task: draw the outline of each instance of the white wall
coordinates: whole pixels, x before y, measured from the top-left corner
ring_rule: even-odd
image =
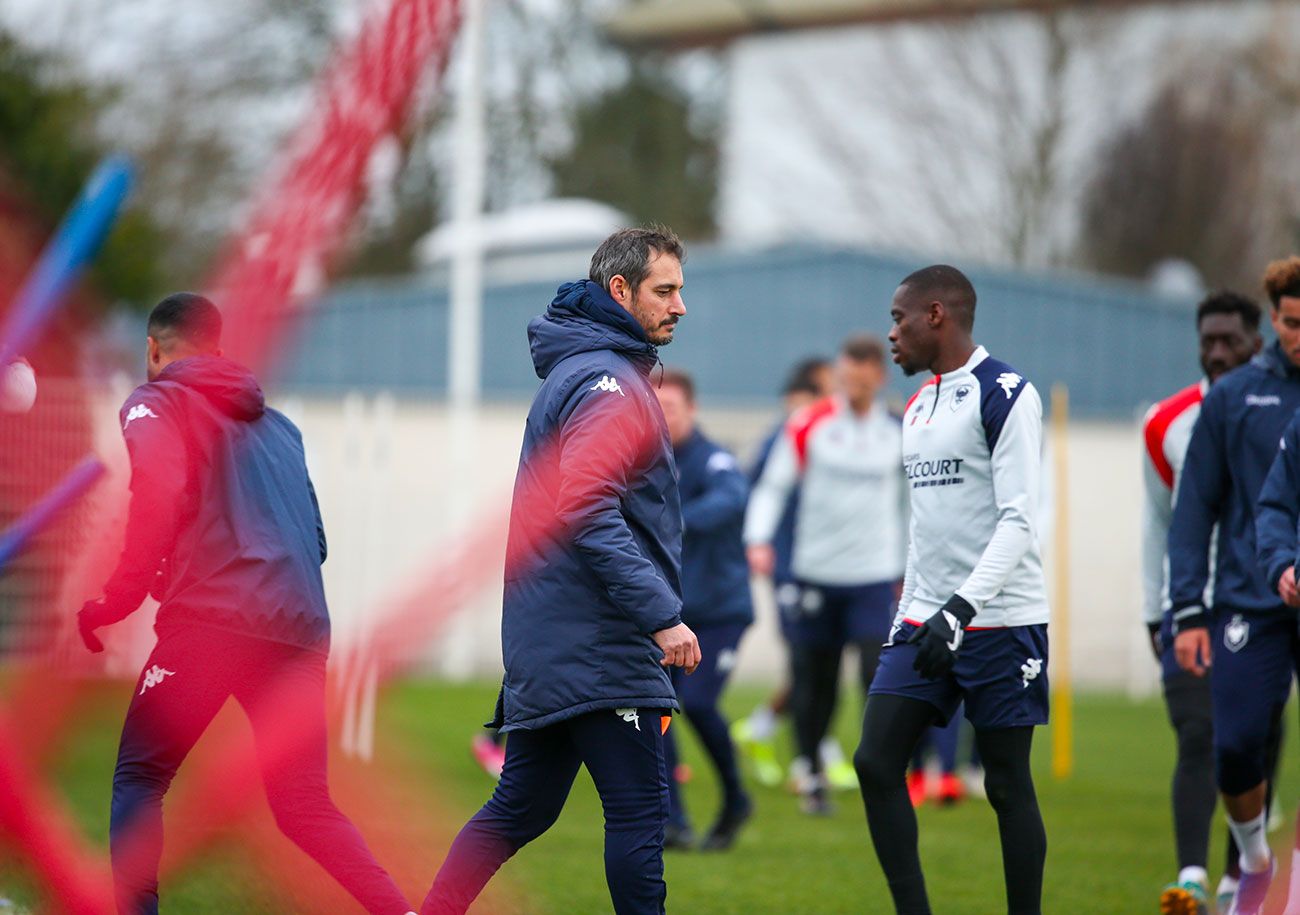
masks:
[[[460,541],[462,526],[452,520],[458,499],[473,505],[467,524],[471,527],[508,502],[527,405],[485,407],[471,441],[473,473],[459,479],[450,472],[454,463],[449,416],[440,405],[399,400],[385,408],[356,398],[349,401],[315,400],[281,403],[303,428],[311,469],[320,497],[332,549],[324,575],[340,646],[364,627],[363,613],[375,606],[376,598],[419,576]],[[1068,440],[1071,561],[1070,615],[1071,667],[1079,686],[1149,691],[1158,683],[1139,619],[1139,559],[1140,451],[1136,423],[1073,423]],[[474,595],[421,653],[430,669],[448,676],[496,676],[500,673],[499,631],[503,544],[474,573]],[[738,676],[755,679],[779,677],[784,663],[767,590],[759,586],[760,622],[745,639]],[[774,416],[760,411],[712,411],[702,410],[702,425],[746,459]],[[1047,544],[1048,574],[1052,571],[1051,543]]]

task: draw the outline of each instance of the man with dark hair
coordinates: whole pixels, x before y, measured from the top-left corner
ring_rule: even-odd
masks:
[[[737,748],[750,757],[757,780],[767,787],[779,786],[784,774],[776,752],[776,732],[777,716],[787,713],[791,688],[788,680],[747,716],[735,722],[730,732]],[[761,478],[773,448],[784,432],[786,423],[794,413],[828,396],[832,389],[832,367],[824,357],[804,358],[792,368],[782,391],[783,417],[763,440],[747,477],[752,488]],[[793,616],[798,598],[798,589],[791,566],[799,491],[796,485],[787,497],[776,531],[772,537],[773,565],[770,577],[781,637],[789,649]],[[824,757],[822,763],[833,784],[838,771]],[[843,752],[836,741],[833,746],[839,750],[840,766],[844,766]]]
[[[1205,394],[1186,454],[1169,531],[1169,619],[1178,665],[1199,677],[1207,674],[1212,659],[1215,673],[1210,682],[1216,779],[1240,855],[1241,876],[1231,910],[1238,915],[1256,915],[1261,909],[1276,865],[1266,839],[1269,744],[1274,722],[1287,699],[1299,660],[1295,612],[1287,606],[1295,596],[1293,566],[1294,515],[1289,534],[1257,513],[1257,503],[1290,419],[1300,405],[1300,256],[1270,264],[1264,280],[1277,342],[1236,370],[1223,375]],[[1300,902],[1300,858],[1292,860],[1292,897],[1288,910]],[[1285,506],[1285,493],[1274,493],[1274,506]]]
[[[1161,912],[1206,915],[1209,910],[1208,842],[1217,793],[1214,782],[1210,680],[1182,670],[1175,659],[1172,634],[1161,629],[1167,603],[1166,548],[1173,503],[1191,435],[1206,391],[1224,374],[1246,362],[1263,347],[1259,331],[1261,309],[1252,299],[1224,290],[1207,296],[1198,306],[1196,316],[1203,379],[1152,406],[1143,421],[1145,499],[1143,505],[1143,569],[1144,617],[1157,661],[1162,664],[1162,684],[1169,720],[1176,734],[1176,762],[1172,783],[1172,804],[1178,877],[1161,891]],[[1218,887],[1219,908],[1226,912],[1240,873],[1236,846],[1229,833],[1227,868]]]
[[[320,570],[327,545],[298,429],[279,412],[266,407],[256,380],[246,369],[220,355],[221,314],[209,299],[183,292],[162,300],[148,321],[147,383],[132,392],[120,413],[131,464],[131,496],[124,550],[100,600],[87,603],[78,614],[79,631],[90,651],[103,650],[95,630],[130,615],[151,590],[160,601],[156,625],[158,641],[141,674],[125,719],[113,784],[110,837],[118,909],[124,915],[156,915],[159,907],[157,871],[162,844],[162,799],[178,767],[230,695],[242,705],[252,724],[268,800],[280,828],[374,915],[403,915],[410,907],[355,828],[330,800],[326,776],[325,668],[329,644],[329,622]]]
[[[1033,727],[1047,722],[1048,607],[1039,554],[1037,521],[1042,405],[1032,384],[972,340],[975,291],[956,268],[935,265],[908,276],[896,290],[891,306],[893,358],[909,376],[926,369],[934,374],[910,400],[903,417],[903,458],[909,487],[911,516],[906,573],[898,609],[866,706],[861,740],[855,758],[872,839],[899,914],[931,912],[917,850],[917,819],[904,781],[911,752],[930,725],[949,721],[963,701],[985,769],[985,789],[998,817],[1009,915],[1039,914],[1046,840],[1029,766]]]
[[[514,492],[507,549],[502,629],[505,674],[493,724],[508,733],[504,766],[493,796],[459,833],[420,911],[425,915],[463,914],[501,864],[556,820],[580,766],[586,766],[602,798],[605,814],[605,872],[616,914],[662,914],[665,903],[662,850],[669,804],[663,733],[678,702],[667,667],[682,667],[690,674],[702,660],[698,640],[682,621],[681,572],[682,514],[668,431],[648,375],[686,310],[682,302],[682,244],[667,230],[628,229],[606,238],[592,259],[590,279],[562,285],[545,314],[530,321],[528,331],[534,365],[543,381],[529,411]]]
[[[798,755],[795,773],[804,811],[819,816],[831,811],[821,751],[837,704],[842,652],[847,643],[857,646],[862,689],[870,684],[889,625],[905,557],[905,491],[900,454],[900,425],[879,396],[887,378],[883,344],[866,334],[846,340],[837,365],[839,392],[792,416],[776,445],[752,494],[746,515],[744,535],[752,572],[761,576],[771,575],[775,566],[773,542],[788,495],[797,484],[801,488],[794,542],[793,569],[800,589],[791,624],[793,667],[792,711]]]
[[[717,706],[735,664],[740,640],[754,618],[741,530],[749,486],[733,455],[707,437],[698,429],[694,385],[688,373],[665,370],[656,392],[663,410],[678,472],[684,530],[682,552],[682,619],[698,636],[703,661],[690,678],[679,667],[670,671],[682,712],[696,732],[720,780],[723,798],[719,814],[699,847],[712,852],[729,848],[752,811],[752,802],[742,786],[729,729]],[[684,848],[693,845],[694,836],[674,773],[678,758],[672,729],[664,734],[671,808],[664,846]]]

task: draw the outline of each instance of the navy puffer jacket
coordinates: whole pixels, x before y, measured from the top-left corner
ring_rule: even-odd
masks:
[[[658,356],[639,324],[598,285],[586,280],[562,285],[546,313],[531,321],[528,329],[534,365],[543,381],[528,414],[512,503],[503,604],[502,637],[505,674],[495,724],[506,730],[544,727],[583,713],[610,708],[678,708],[675,694],[652,633],[680,623],[682,518],[672,451],[662,412],[648,378]]]

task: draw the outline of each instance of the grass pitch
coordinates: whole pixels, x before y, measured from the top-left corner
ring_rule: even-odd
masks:
[[[1049,841],[1044,911],[1102,914],[1156,912],[1158,891],[1175,873],[1168,793],[1174,745],[1159,698],[1135,704],[1119,696],[1085,695],[1076,698],[1075,772],[1062,782],[1050,775],[1050,734],[1040,728],[1033,761]],[[392,686],[380,698],[375,763],[332,761],[338,804],[354,818],[408,896],[418,905],[459,825],[490,795],[492,783],[469,756],[468,741],[491,712],[496,685],[412,681]],[[665,857],[670,912],[721,913],[889,913],[888,892],[871,848],[860,799],[853,793],[837,795],[837,813],[823,820],[805,817],[789,793],[752,787],[758,811],[732,851],[721,854],[671,852]],[[598,913],[610,911],[602,870],[601,812],[594,787],[581,772],[563,814],[551,830],[505,865],[475,913]],[[285,890],[268,853],[312,874],[312,866],[297,850],[260,844],[252,852],[239,829],[163,887],[164,913],[276,913],[361,911],[340,897],[306,899]],[[919,811],[921,850],[934,911],[956,915],[989,915],[1003,909],[1001,858],[995,818],[984,801],[971,800],[951,808],[924,807]],[[108,794],[117,735],[130,687],[113,683],[96,690],[45,767],[91,844],[106,847]],[[673,724],[695,776],[684,790],[698,829],[706,828],[718,804],[713,777],[689,728],[680,719]],[[45,910],[20,862],[8,849],[0,853],[0,892],[16,904],[0,913]],[[1280,796],[1287,823],[1272,838],[1285,863],[1295,809],[1296,740],[1291,736],[1281,765]],[[850,753],[857,740],[858,703],[848,701],[837,716],[843,744]],[[734,717],[749,710],[762,693],[751,688],[736,688],[725,703]],[[1211,878],[1217,880],[1223,861],[1223,828],[1216,826],[1211,849]],[[172,838],[195,826],[168,817],[168,835]],[[257,821],[267,829],[271,821],[259,799]],[[241,727],[229,706],[222,714],[230,727]],[[219,726],[204,741],[223,740]],[[185,788],[185,769],[173,790]],[[324,892],[329,878],[317,871]]]

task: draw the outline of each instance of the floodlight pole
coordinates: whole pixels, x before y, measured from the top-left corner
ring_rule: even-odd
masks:
[[[449,319],[448,390],[454,422],[457,415],[472,417],[478,406],[481,390],[481,333],[483,254],[481,225],[484,191],[484,123],[483,0],[462,0],[463,17],[461,31],[463,70],[456,111],[456,146],[453,223],[454,231],[454,252],[451,268],[451,290]],[[454,485],[458,488],[467,481],[457,479]]]

